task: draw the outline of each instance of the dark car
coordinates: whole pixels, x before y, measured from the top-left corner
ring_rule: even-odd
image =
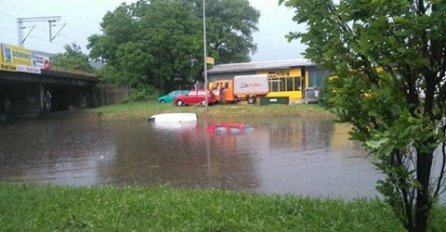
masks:
[[[173,104],[179,106],[192,105],[196,105],[200,104],[204,105],[205,101],[205,95],[207,92],[208,96],[208,105],[213,104],[216,102],[215,96],[211,93],[208,91],[203,90],[205,89],[200,89],[196,90],[189,90],[188,94],[187,95],[179,96],[174,99]]]

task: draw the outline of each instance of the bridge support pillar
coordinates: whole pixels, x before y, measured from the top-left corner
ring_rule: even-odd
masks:
[[[11,96],[10,99],[11,103],[10,105],[11,109],[11,113],[16,117],[23,118],[29,118],[38,117],[43,111],[43,85],[38,85],[27,84],[23,85],[18,85],[13,87],[12,91],[10,91]]]
[[[4,88],[4,87],[0,85],[0,115],[2,115],[6,113],[6,88]]]
[[[40,84],[39,87],[39,98],[40,102],[39,100],[40,108],[40,113],[44,113],[45,111],[45,105],[44,101],[45,89],[44,85]]]

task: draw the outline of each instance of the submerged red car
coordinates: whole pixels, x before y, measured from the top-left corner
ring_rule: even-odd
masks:
[[[196,105],[200,104],[204,105],[205,103],[205,95],[207,92],[208,96],[208,100],[207,98],[208,105],[216,103],[216,100],[214,95],[210,92],[203,89],[199,89],[197,90],[191,90],[185,95],[179,96],[174,99],[173,104],[179,106],[192,105]]]
[[[255,129],[251,126],[245,124],[237,123],[214,123],[207,127],[207,132],[213,134],[226,134],[235,135],[248,133],[254,130]]]

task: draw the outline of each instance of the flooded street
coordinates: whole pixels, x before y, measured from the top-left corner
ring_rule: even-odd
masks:
[[[200,119],[195,123],[179,125],[165,125],[151,124],[144,120],[125,120],[103,121],[95,114],[78,113],[70,118],[49,118],[27,121],[22,121],[7,125],[0,125],[0,181],[7,182],[34,183],[48,183],[60,185],[88,186],[92,185],[141,186],[154,186],[165,185],[190,188],[210,188],[261,193],[296,194],[311,196],[350,199],[364,197],[372,197],[376,195],[375,184],[380,175],[371,164],[359,145],[348,140],[348,126],[336,124],[329,120],[303,118],[275,118],[248,120],[235,120],[225,119],[225,122],[247,123],[255,128],[251,133],[237,135],[214,135],[206,132],[206,128],[213,122]]]

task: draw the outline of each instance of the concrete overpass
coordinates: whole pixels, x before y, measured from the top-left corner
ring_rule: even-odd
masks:
[[[94,93],[98,80],[96,76],[90,74],[69,72],[62,70],[53,69],[47,70],[43,69],[36,72],[30,72],[10,71],[0,70],[0,114],[10,114],[16,117],[35,117],[44,113],[44,104],[43,97],[46,90],[50,91],[52,96],[52,111],[66,110],[77,107],[85,107],[94,105]]]

